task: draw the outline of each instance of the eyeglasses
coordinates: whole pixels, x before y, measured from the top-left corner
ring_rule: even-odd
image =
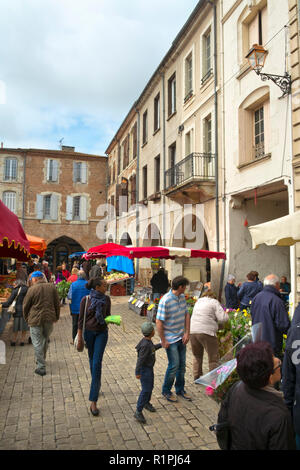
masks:
[[[280,359],[279,362],[277,366],[273,369],[273,374],[274,374],[276,370],[280,367],[282,363]]]

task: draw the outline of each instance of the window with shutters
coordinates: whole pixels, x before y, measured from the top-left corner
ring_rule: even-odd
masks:
[[[6,181],[16,181],[17,179],[17,175],[18,163],[17,158],[6,158],[5,160],[4,179]]]
[[[270,157],[270,108],[269,87],[261,87],[250,94],[241,105],[239,109],[239,165],[250,163],[252,161],[256,161],[265,157]]]
[[[79,162],[75,161],[77,162],[73,162],[73,182],[76,183],[83,183],[83,184],[87,183],[87,163],[85,162]]]
[[[81,197],[79,196],[75,196],[73,199],[73,220],[80,220],[80,201]]]
[[[203,35],[202,44],[202,77],[201,84],[204,84],[209,78],[212,74],[213,70],[212,69],[212,60],[211,56],[212,50],[211,32],[211,28],[210,27],[209,30]]]
[[[118,160],[117,164],[118,162],[117,169],[117,174],[120,175],[121,169],[121,146],[119,143],[118,148]]]
[[[203,128],[204,126],[203,133],[203,147],[204,153],[209,154],[213,153],[212,152],[212,123],[211,114],[204,119]]]
[[[174,73],[170,79],[168,81],[168,117],[172,116],[176,111],[176,74]]]
[[[137,199],[136,198],[136,175],[132,175],[130,179],[131,185],[130,183],[130,187],[131,195],[130,193],[131,198],[130,203],[132,205],[136,204]]]
[[[57,160],[49,159],[47,161],[47,181],[50,182],[57,182],[58,178],[58,162]]]
[[[142,172],[143,176],[143,199],[147,199],[148,192],[147,187],[147,182],[148,184],[147,177],[147,166],[146,164],[143,168]]]
[[[155,159],[155,192],[159,192],[160,190],[160,155],[158,155]]]
[[[156,132],[160,127],[160,94],[158,93],[154,100],[154,132]]]
[[[132,143],[133,141],[132,148],[132,154],[134,160],[137,156],[137,123],[135,123],[132,130]]]
[[[188,101],[189,99],[193,94],[193,55],[191,51],[190,54],[186,57],[184,65],[185,71],[185,93],[184,102]]]
[[[3,202],[6,206],[9,209],[14,213],[16,213],[16,192],[12,191],[4,191],[2,196],[2,200]]]
[[[143,127],[142,142],[144,146],[147,142],[148,138],[148,116],[147,109],[143,114]]]
[[[51,219],[51,195],[45,195],[43,199],[43,219]]]
[[[243,12],[238,21],[238,46],[239,61],[240,65],[248,65],[247,59],[245,57],[254,44],[258,44],[266,47],[268,40],[268,12],[267,1],[265,1],[263,6],[251,8],[246,8]]]
[[[75,195],[71,196],[69,195],[67,196],[66,213],[66,220],[71,221],[79,221],[86,222],[88,218],[87,215],[87,197],[85,196]]]
[[[125,169],[129,164],[129,135],[128,135],[123,142],[122,147],[123,145],[123,169]]]

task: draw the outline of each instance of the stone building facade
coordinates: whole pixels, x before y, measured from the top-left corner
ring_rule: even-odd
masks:
[[[73,252],[86,250],[105,241],[105,237],[98,228],[101,212],[98,208],[106,203],[106,175],[107,157],[75,152],[75,148],[63,146],[61,150],[19,149],[0,148],[0,198],[21,220],[26,233],[46,239],[48,247],[46,255],[52,267],[56,267],[63,261],[68,261],[68,256]]]

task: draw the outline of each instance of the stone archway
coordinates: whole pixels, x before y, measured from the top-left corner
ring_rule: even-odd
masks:
[[[132,245],[132,240],[128,232],[124,232],[121,237],[120,240],[120,245],[126,246],[128,245]]]
[[[174,229],[171,244],[176,247],[205,250],[209,250],[208,239],[204,228],[200,219],[194,214],[190,213],[180,219]],[[188,278],[191,281],[200,281],[204,283],[211,281],[211,266],[210,259],[206,258],[205,259],[199,258],[180,258],[175,261],[176,265],[176,274],[181,274]]]
[[[141,245],[145,247],[150,246],[158,246],[162,245],[161,233],[158,227],[155,223],[150,223],[146,229],[143,238],[143,245]]]
[[[56,267],[60,265],[65,262],[67,266],[70,266],[70,262],[69,257],[72,253],[77,252],[85,251],[81,245],[75,240],[66,236],[62,236],[55,239],[48,244],[47,249],[45,253],[45,259],[48,259],[50,269],[52,272],[55,271]]]

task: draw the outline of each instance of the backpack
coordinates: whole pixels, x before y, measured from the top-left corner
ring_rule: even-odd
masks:
[[[224,399],[221,404],[220,410],[218,414],[218,418],[217,423],[209,427],[209,430],[215,432],[218,444],[221,450],[231,450],[231,433],[230,426],[228,420],[228,411],[229,407],[230,397],[233,391],[241,382],[239,381],[233,385],[228,391]]]

